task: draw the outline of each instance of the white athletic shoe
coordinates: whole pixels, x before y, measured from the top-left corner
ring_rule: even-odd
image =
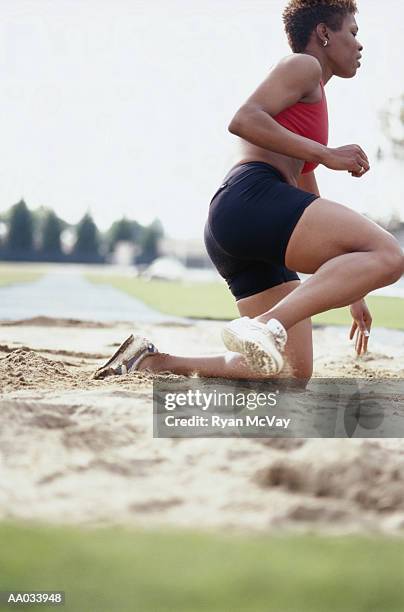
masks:
[[[147,356],[158,352],[157,347],[147,339],[141,336],[134,336],[133,334],[128,337],[106,363],[94,373],[93,378],[100,379],[114,375],[123,375],[138,370],[141,361]]]
[[[222,329],[222,338],[225,345],[228,350],[243,354],[251,368],[255,371],[271,375],[279,373],[283,369],[284,361],[282,355],[284,351],[287,340],[287,332],[281,323],[275,319],[271,319],[265,324],[248,317],[241,317],[230,322]]]

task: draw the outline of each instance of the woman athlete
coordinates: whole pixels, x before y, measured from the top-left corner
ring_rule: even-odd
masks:
[[[368,157],[359,145],[352,144],[336,148],[328,148],[328,123],[325,87],[332,77],[351,78],[356,75],[363,48],[357,37],[358,27],[354,16],[357,10],[355,0],[291,0],[284,10],[283,19],[292,54],[282,59],[236,113],[229,125],[229,131],[241,138],[242,154],[240,161],[230,170],[211,202],[205,230],[205,244],[211,259],[234,295],[241,317],[227,324],[223,331],[223,340],[229,351],[219,356],[182,357],[160,353],[147,339],[130,337],[110,360],[94,376],[99,377],[136,370],[166,371],[186,375],[196,373],[200,376],[234,378],[261,378],[279,374],[287,361],[289,375],[307,381],[312,375],[312,336],[311,315],[349,305],[353,321],[350,331],[358,356],[366,352],[372,319],[364,299],[368,292],[395,282],[404,273],[404,255],[396,239],[376,224],[346,206],[321,197],[313,170],[320,164],[334,171],[346,171],[356,178],[362,178],[370,169]],[[311,274],[309,279],[301,283],[296,272]]]

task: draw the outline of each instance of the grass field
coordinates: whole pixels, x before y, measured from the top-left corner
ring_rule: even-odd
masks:
[[[86,278],[93,283],[108,284],[128,294],[141,300],[150,306],[165,313],[178,316],[186,316],[198,318],[229,319],[237,317],[237,310],[232,297],[225,285],[219,282],[192,282],[194,283],[159,280],[147,280],[140,278],[134,278],[112,275],[86,274]]]
[[[111,275],[101,275],[89,274],[85,276],[90,282],[107,284],[143,301],[152,307],[165,313],[173,315],[200,318],[225,319],[231,319],[237,316],[237,310],[232,297],[226,286],[220,282],[204,283],[188,283],[154,280],[149,281],[139,278],[133,278]],[[367,303],[372,313],[374,325],[388,328],[404,330],[404,299],[391,297],[371,296],[367,298]],[[350,325],[352,320],[348,308],[329,311],[313,317],[313,323],[321,325]]]
[[[21,283],[26,283],[35,281],[39,279],[43,274],[42,272],[36,271],[24,266],[23,264],[0,264],[0,287],[3,286]]]
[[[404,608],[404,593],[402,586],[404,559],[404,548],[400,539],[352,537],[330,538],[315,536],[290,536],[286,537],[211,535],[188,532],[137,532],[119,528],[96,529],[88,531],[71,528],[54,528],[0,524],[0,590],[64,590],[66,594],[66,609],[76,612],[133,612],[234,612],[401,612]]]

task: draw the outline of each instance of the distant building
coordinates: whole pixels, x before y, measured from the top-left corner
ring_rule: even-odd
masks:
[[[133,242],[129,241],[119,240],[115,245],[113,251],[110,256],[110,263],[121,266],[129,266],[133,265],[135,257],[138,253],[139,249]]]
[[[7,235],[7,225],[3,222],[0,221],[0,243],[1,245],[4,241],[5,242]]]
[[[70,254],[73,250],[76,239],[76,232],[71,228],[67,228],[62,231],[60,236],[62,252],[66,254]]]

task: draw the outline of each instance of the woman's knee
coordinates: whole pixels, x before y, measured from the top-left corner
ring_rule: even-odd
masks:
[[[377,252],[377,260],[382,279],[385,284],[391,284],[396,282],[400,279],[404,272],[404,254],[398,242],[392,235],[385,241],[381,248]]]

